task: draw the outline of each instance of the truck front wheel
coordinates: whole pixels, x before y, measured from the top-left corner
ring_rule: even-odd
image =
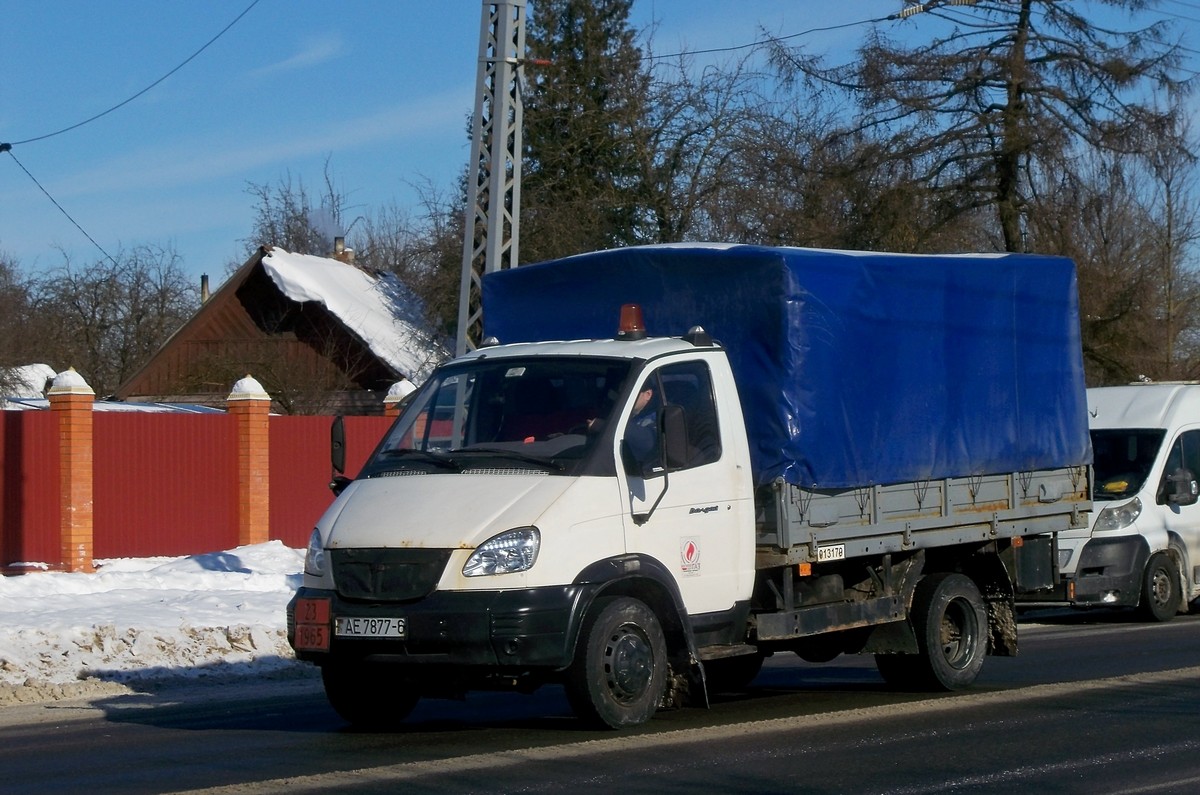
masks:
[[[645,723],[654,714],[663,695],[667,679],[667,648],[660,622],[654,613],[642,602],[628,597],[599,598],[585,619],[578,649],[565,681],[567,698],[576,714],[585,721],[602,727],[619,728]]]
[[[1146,620],[1161,622],[1167,621],[1174,617],[1180,606],[1181,594],[1179,571],[1174,559],[1167,552],[1158,552],[1151,556],[1146,566],[1138,608],[1139,614]]]
[[[967,687],[974,682],[983,664],[987,647],[987,613],[981,594],[973,581],[964,575],[955,573],[940,573],[925,577],[918,584],[913,600],[911,618],[919,649],[916,655],[876,655],[876,662],[880,673],[890,685],[913,689],[958,690]]]
[[[384,730],[394,728],[408,716],[419,700],[413,688],[404,678],[385,666],[362,663],[332,663],[321,666],[323,684],[328,701],[340,717],[357,728],[372,730]]]

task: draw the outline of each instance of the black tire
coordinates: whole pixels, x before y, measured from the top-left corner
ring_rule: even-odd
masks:
[[[1145,569],[1137,611],[1141,617],[1148,621],[1164,622],[1172,619],[1180,609],[1182,597],[1178,567],[1173,557],[1165,552],[1158,552],[1151,556]]]
[[[704,662],[706,690],[711,693],[734,692],[745,690],[760,673],[764,660],[764,655],[757,653],[710,660]]]
[[[585,618],[574,661],[568,670],[565,685],[567,698],[577,716],[592,725],[614,729],[637,725],[648,721],[659,705],[666,687],[668,670],[666,641],[659,620],[645,604],[632,597],[599,598]]]
[[[958,573],[941,573],[927,576],[918,583],[912,604],[911,619],[920,652],[914,655],[876,655],[876,664],[885,681],[894,686],[911,689],[934,690],[961,690],[973,684],[982,667],[987,650],[988,627],[986,608],[978,588],[970,578]]]
[[[361,664],[329,664],[322,666],[322,679],[327,699],[338,715],[356,728],[374,731],[393,729],[408,716],[420,699],[409,683],[392,668]]]

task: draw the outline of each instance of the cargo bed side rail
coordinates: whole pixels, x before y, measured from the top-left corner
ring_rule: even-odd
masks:
[[[1091,506],[1088,466],[1080,466],[1049,470],[952,478],[835,490],[806,489],[780,480],[771,485],[770,505],[760,505],[757,543],[760,566],[819,562],[861,556],[1041,534],[1086,527]]]

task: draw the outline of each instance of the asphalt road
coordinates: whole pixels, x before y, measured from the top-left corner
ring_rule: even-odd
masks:
[[[824,665],[809,665],[789,654],[772,658],[748,693],[716,699],[711,708],[665,711],[644,727],[621,733],[594,732],[578,726],[558,689],[546,688],[534,695],[478,694],[463,702],[423,701],[400,733],[353,733],[326,705],[316,677],[174,689],[77,702],[0,709],[0,793],[313,792],[530,793],[685,793],[1196,792],[1200,782],[1200,616],[1183,616],[1162,625],[1136,623],[1128,613],[1062,613],[1027,615],[1022,627],[1022,652],[1017,658],[989,658],[974,690],[960,694],[895,693],[885,688],[869,657],[844,657]]]

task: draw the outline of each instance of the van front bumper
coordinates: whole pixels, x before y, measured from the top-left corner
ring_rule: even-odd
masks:
[[[1139,603],[1144,569],[1149,556],[1148,544],[1140,534],[1108,538],[1092,538],[1084,545],[1074,574],[1066,577],[1068,599],[1072,604],[1082,606],[1112,606],[1133,607]]]

